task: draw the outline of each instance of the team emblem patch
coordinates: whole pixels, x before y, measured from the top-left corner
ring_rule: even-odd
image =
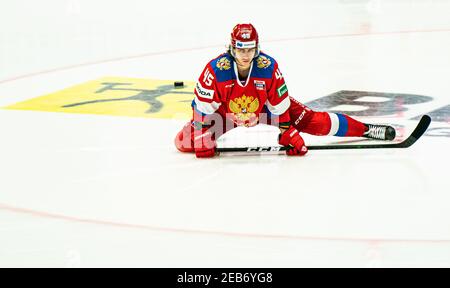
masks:
[[[216,66],[221,70],[229,70],[231,68],[231,64],[229,60],[225,57],[223,57],[218,61],[217,62]]]
[[[239,126],[244,126],[249,127],[256,125],[258,121],[258,117],[255,113],[259,108],[260,104],[258,99],[252,96],[248,96],[244,95],[229,101],[229,110],[233,113],[232,117],[234,122]]]
[[[272,64],[270,59],[268,57],[260,55],[257,59],[257,67],[261,69],[265,69],[269,67]]]

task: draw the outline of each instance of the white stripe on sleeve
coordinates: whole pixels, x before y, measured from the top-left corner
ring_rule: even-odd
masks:
[[[198,97],[195,97],[194,102],[195,100],[196,108],[196,109],[202,113],[210,115],[217,111],[218,108],[220,107],[221,103],[214,102],[208,103],[209,102],[204,102],[198,99]]]
[[[331,128],[329,134],[326,136],[335,136],[337,133],[339,129],[339,118],[337,114],[333,113],[328,113],[329,117],[330,115],[331,124]]]
[[[278,104],[279,105],[272,106],[268,100],[265,103],[268,109],[272,114],[277,115],[281,115],[287,111],[289,109],[290,105],[290,98],[288,97],[286,97],[283,101]]]

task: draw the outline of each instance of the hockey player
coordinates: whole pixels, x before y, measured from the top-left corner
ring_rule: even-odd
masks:
[[[231,42],[227,52],[222,54],[208,63],[199,78],[194,91],[195,97],[192,103],[193,117],[176,136],[175,143],[178,150],[182,152],[194,152],[198,158],[206,158],[215,156],[216,139],[228,131],[239,126],[251,127],[260,124],[268,124],[277,126],[280,130],[278,141],[280,145],[291,147],[286,151],[287,155],[305,155],[308,151],[300,132],[316,135],[323,135],[347,137],[363,137],[384,140],[393,140],[395,136],[395,129],[389,126],[381,125],[364,124],[344,114],[314,111],[290,96],[282,74],[275,59],[260,50],[258,33],[252,24],[237,24],[231,34]]]

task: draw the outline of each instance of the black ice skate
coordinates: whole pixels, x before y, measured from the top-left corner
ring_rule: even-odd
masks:
[[[390,126],[385,125],[381,125],[365,124],[368,130],[363,134],[363,137],[374,139],[383,140],[387,140],[391,141],[395,139],[396,135],[396,132],[394,128]]]

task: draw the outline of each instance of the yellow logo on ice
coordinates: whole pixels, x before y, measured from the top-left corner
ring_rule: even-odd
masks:
[[[166,118],[191,119],[191,110],[190,106],[194,96],[193,92],[194,82],[184,82],[184,87],[174,87],[173,81],[163,80],[106,77],[68,88],[60,91],[5,107],[6,109],[25,110],[72,113],[93,114],[136,117],[159,118]]]

